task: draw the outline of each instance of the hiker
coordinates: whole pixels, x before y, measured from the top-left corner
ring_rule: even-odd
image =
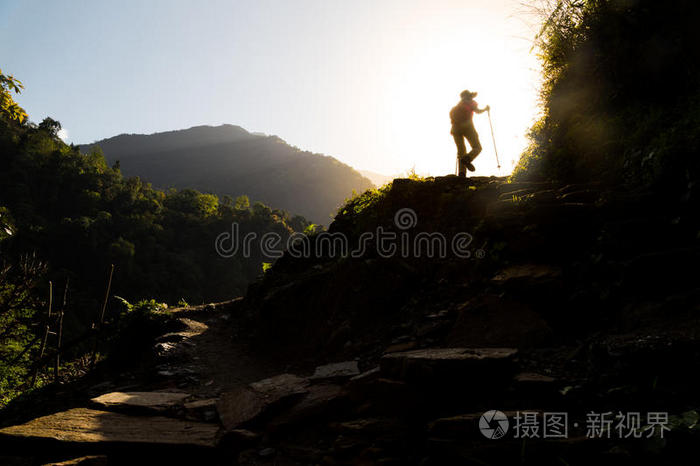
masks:
[[[489,110],[489,106],[479,110],[477,103],[473,99],[478,93],[465,90],[460,94],[461,100],[450,112],[450,116],[452,125],[451,131],[457,148],[458,172],[458,176],[462,177],[466,177],[466,168],[470,171],[476,171],[472,162],[482,150],[478,134],[475,129],[472,118],[474,112],[481,114]],[[472,150],[467,154],[464,139],[466,138]]]

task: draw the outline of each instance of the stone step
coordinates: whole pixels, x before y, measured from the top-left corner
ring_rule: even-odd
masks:
[[[83,444],[118,444],[124,446],[163,445],[175,445],[212,448],[216,446],[216,440],[219,427],[213,424],[181,420],[162,416],[134,416],[118,413],[87,408],[76,408],[37,418],[24,424],[7,427],[0,429],[0,438],[3,444],[13,440],[22,441],[56,441],[60,443]]]
[[[309,379],[314,382],[347,379],[359,375],[360,371],[358,367],[358,362],[353,360],[354,361],[348,361],[328,364],[316,367],[314,373]]]
[[[380,372],[383,377],[404,380],[421,380],[429,381],[434,378],[438,381],[451,380],[458,381],[467,379],[477,384],[487,385],[500,382],[513,376],[515,367],[514,360],[517,350],[512,348],[430,348],[403,352],[385,354],[380,361]]]
[[[162,413],[175,410],[184,404],[184,400],[191,395],[183,392],[110,392],[91,399],[92,403],[100,408],[105,409],[124,412],[139,413]]]

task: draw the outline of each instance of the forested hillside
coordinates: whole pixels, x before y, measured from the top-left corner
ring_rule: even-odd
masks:
[[[332,215],[342,202],[355,192],[361,192],[372,187],[372,183],[352,168],[331,157],[299,150],[277,137],[250,133],[238,126],[224,125],[218,127],[200,126],[184,130],[144,135],[125,134],[81,146],[81,150],[88,153],[94,145],[101,148],[109,164],[119,163],[121,169],[126,176],[138,176],[160,188],[193,188],[201,191],[236,197],[244,194],[256,201],[299,214],[317,223],[328,224]]]
[[[67,287],[68,306],[64,328],[66,341],[82,336],[98,321],[112,264],[115,268],[105,319],[112,320],[126,309],[113,296],[119,296],[130,302],[153,299],[174,305],[179,302],[200,303],[220,300],[243,294],[248,283],[261,273],[264,258],[260,250],[253,247],[247,256],[241,252],[231,257],[221,257],[215,246],[217,235],[231,231],[235,223],[241,235],[275,233],[284,240],[294,231],[302,231],[309,225],[301,216],[294,217],[260,203],[251,204],[247,196],[222,198],[190,189],[159,191],[137,177],[125,178],[116,166],[109,166],[98,149],[82,155],[76,147],[64,144],[57,136],[61,124],[49,118],[38,124],[31,123],[11,98],[10,86],[3,86],[3,97],[9,99],[0,116],[0,307],[0,390],[3,398],[10,395],[19,383],[25,383],[29,364],[36,356],[49,298],[49,280],[54,284],[54,306],[59,306]]]

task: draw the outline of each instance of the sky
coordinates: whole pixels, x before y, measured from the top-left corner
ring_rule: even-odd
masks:
[[[474,117],[484,150],[475,162],[478,175],[509,174],[526,144],[525,134],[538,113],[539,65],[531,46],[537,25],[517,0],[205,0],[85,0],[0,0],[0,70],[21,80],[26,90],[16,99],[36,123],[49,116],[63,123],[62,137],[68,142],[87,143],[124,133],[148,134],[200,125],[236,124],[250,131],[273,134],[302,149],[333,156],[356,168],[395,176],[413,169],[421,175],[440,175],[454,172],[456,150],[450,134],[449,111],[465,88],[479,93],[475,100],[482,106],[490,105],[495,140],[502,169],[498,171],[487,113]]]

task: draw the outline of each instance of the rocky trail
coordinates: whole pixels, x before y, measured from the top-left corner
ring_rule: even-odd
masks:
[[[487,255],[482,262],[455,258],[432,261],[368,257],[352,260],[280,260],[243,300],[171,310],[174,324],[156,338],[144,368],[87,386],[88,397],[76,397],[0,429],[0,464],[56,464],[443,465],[526,464],[531,465],[650,464],[690,464],[699,436],[700,324],[696,315],[700,294],[696,283],[677,267],[695,261],[699,250],[695,238],[683,235],[686,214],[660,210],[642,194],[604,192],[595,185],[559,187],[540,183],[510,184],[498,179],[462,180],[448,177],[428,182],[395,179],[392,191],[375,205],[369,217],[393,220],[396,209],[411,206],[421,223],[439,231],[470,231]],[[637,412],[645,416],[629,436],[592,435],[589,414]],[[331,229],[351,235],[374,227],[362,217],[339,216]],[[565,413],[564,435],[545,422],[545,417]],[[648,413],[666,413],[665,431],[654,431]]]

